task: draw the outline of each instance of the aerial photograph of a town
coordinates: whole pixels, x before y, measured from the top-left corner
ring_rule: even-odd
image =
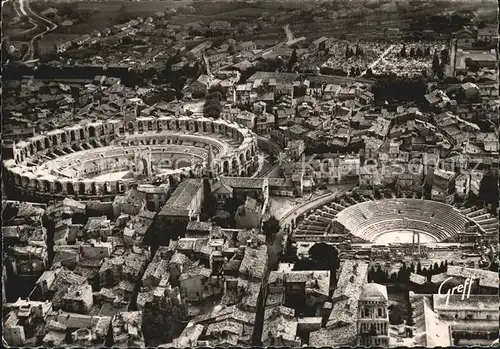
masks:
[[[499,345],[499,141],[498,4],[496,0],[225,0],[1,0],[2,208],[2,346],[75,348],[110,347],[159,348],[216,347],[450,347]]]

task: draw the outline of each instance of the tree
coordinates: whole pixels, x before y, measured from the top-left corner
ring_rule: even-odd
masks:
[[[445,48],[441,52],[441,58],[442,64],[447,64],[449,61],[449,50]]]
[[[400,54],[402,58],[406,58],[407,54],[406,53],[406,46],[404,43],[403,46],[401,50]]]
[[[224,97],[224,90],[219,84],[210,88],[207,95],[203,109],[203,113],[205,117],[211,117],[215,119],[219,118],[222,108],[221,102]]]
[[[474,61],[470,58],[469,57],[465,59],[465,64],[469,71],[474,72],[476,72],[480,70],[481,66],[478,62]]]
[[[479,199],[486,204],[491,205],[495,208],[499,207],[498,206],[499,191],[498,186],[498,172],[492,170],[487,173],[482,179],[480,184],[479,193]]]
[[[202,213],[205,217],[206,219],[211,218],[215,215],[216,211],[216,201],[215,197],[211,194],[211,187],[210,182],[208,178],[203,178],[203,184],[204,198],[205,198],[202,209]]]
[[[236,212],[238,208],[243,202],[237,199],[238,198],[234,198],[230,197],[232,198],[227,199],[224,204],[222,209],[232,215],[234,215]]]
[[[268,220],[264,222],[262,226],[262,230],[268,239],[271,240],[279,232],[280,228],[279,221],[273,216],[271,216]]]
[[[294,66],[297,61],[297,56],[296,49],[293,49],[292,53],[287,66],[288,72],[291,72]]]
[[[318,269],[322,268],[331,271],[333,277],[335,275],[340,263],[338,250],[333,246],[329,245],[325,243],[321,242],[313,245],[309,250],[309,257],[318,267]]]
[[[435,73],[437,73],[441,70],[441,66],[440,63],[439,58],[436,52],[435,51],[433,58],[432,64],[432,68]]]

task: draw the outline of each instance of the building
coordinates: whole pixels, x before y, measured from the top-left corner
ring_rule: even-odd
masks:
[[[182,223],[186,224],[190,221],[194,220],[198,220],[203,202],[203,186],[201,180],[195,179],[189,179],[180,183],[172,195],[167,201],[161,210],[158,214],[158,220],[162,221],[166,226],[172,223]]]
[[[325,346],[332,346],[336,345],[341,346],[355,346],[357,342],[357,337],[358,333],[357,329],[358,307],[363,285],[367,280],[368,263],[351,260],[344,260],[338,272],[336,288],[332,296],[332,303],[326,302],[324,307],[327,312],[326,319],[326,326],[317,331],[310,332],[310,336],[309,345],[318,347]]]
[[[244,200],[248,197],[251,197],[259,201],[262,205],[262,207],[267,207],[269,193],[268,178],[260,178],[226,177],[221,177],[220,181],[223,186],[227,188],[231,188],[233,192],[233,196]],[[218,194],[218,190],[214,193]]]
[[[69,49],[70,49],[73,44],[71,41],[64,41],[56,44],[55,45],[54,50],[55,48],[55,53],[61,53],[65,52]]]
[[[89,314],[91,309],[93,305],[93,294],[91,285],[72,285],[68,288],[66,292],[62,298],[62,303],[61,310],[73,313],[85,314]]]
[[[386,286],[374,283],[364,284],[358,303],[358,318],[357,322],[358,338],[358,345],[363,346],[389,347],[389,325],[388,296]]]
[[[462,198],[466,198],[468,196],[470,189],[471,183],[470,178],[470,174],[466,173],[462,173],[457,176],[455,180],[455,191],[458,197]]]
[[[247,197],[244,204],[238,207],[235,215],[236,229],[247,229],[260,228],[261,224],[262,214],[262,208],[254,198]]]

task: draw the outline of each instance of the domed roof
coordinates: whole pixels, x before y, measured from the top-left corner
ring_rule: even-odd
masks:
[[[386,301],[388,300],[387,287],[376,283],[366,283],[368,284],[363,285],[362,292],[359,300],[381,301]]]

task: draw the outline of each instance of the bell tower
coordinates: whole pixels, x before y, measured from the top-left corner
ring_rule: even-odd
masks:
[[[358,304],[358,318],[357,322],[358,346],[366,346],[389,347],[389,337],[388,333],[389,327],[388,304],[387,287],[382,285],[374,283],[369,283],[364,285],[362,291]]]

